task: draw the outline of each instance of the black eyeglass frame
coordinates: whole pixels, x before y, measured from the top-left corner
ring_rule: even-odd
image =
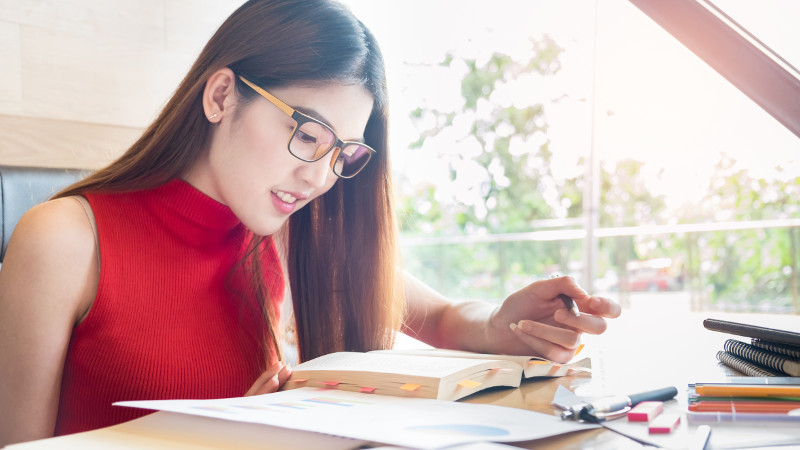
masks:
[[[335,151],[330,164],[331,169],[338,177],[348,179],[357,175],[368,163],[377,151],[364,143],[356,141],[345,141],[341,140],[331,127],[320,121],[298,111],[293,108],[264,89],[239,74],[238,78],[296,122],[296,124],[287,142],[287,150],[295,157],[305,162],[313,162],[317,161],[325,156],[333,150]],[[318,152],[313,159],[307,159],[299,156],[291,151],[291,143],[300,127],[304,124],[310,122],[321,126],[330,131],[334,139],[332,145],[328,149],[323,152]],[[344,148],[350,145],[357,145],[363,147],[368,150],[367,159],[361,167],[353,174],[346,176],[336,170],[336,162]]]

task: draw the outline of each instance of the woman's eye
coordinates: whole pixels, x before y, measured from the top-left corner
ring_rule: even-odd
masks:
[[[299,130],[295,133],[295,137],[306,143],[314,143],[316,142],[316,138]]]

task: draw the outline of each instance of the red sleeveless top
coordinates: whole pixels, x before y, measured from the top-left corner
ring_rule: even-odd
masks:
[[[266,328],[247,281],[239,268],[233,271],[252,236],[227,206],[217,202],[182,180],[177,179],[154,189],[128,193],[86,194],[96,218],[101,264],[97,296],[87,317],[74,328],[65,361],[55,435],[61,435],[113,425],[139,417],[152,411],[113,406],[113,402],[127,400],[224,398],[244,395],[265,367],[263,343]],[[283,277],[274,243],[268,238],[264,243],[263,265],[268,288],[277,310],[283,295]]]

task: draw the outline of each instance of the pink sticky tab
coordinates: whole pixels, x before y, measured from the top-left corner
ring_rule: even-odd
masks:
[[[377,388],[371,387],[361,387],[360,392],[367,393],[374,393],[376,389]]]
[[[659,401],[645,401],[638,404],[626,414],[629,422],[649,422],[663,412],[663,402]]]
[[[337,382],[329,381],[327,382],[322,382],[323,385],[330,387],[332,387],[332,388],[337,386],[341,383]]]
[[[676,414],[662,414],[651,421],[649,425],[649,434],[667,434],[672,432],[680,422],[680,416]]]

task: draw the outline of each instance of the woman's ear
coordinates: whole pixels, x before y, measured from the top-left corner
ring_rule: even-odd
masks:
[[[226,114],[230,114],[236,98],[236,77],[233,71],[226,67],[216,71],[210,76],[205,85],[202,99],[202,103],[205,115],[210,123],[218,123]]]

